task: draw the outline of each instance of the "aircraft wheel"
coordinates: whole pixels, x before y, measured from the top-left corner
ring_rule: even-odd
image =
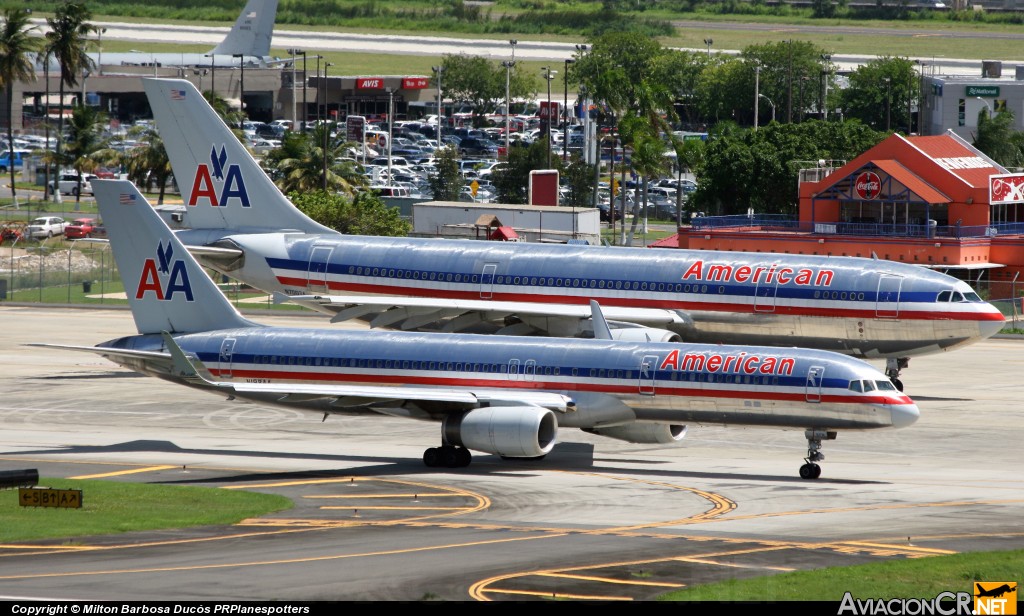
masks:
[[[443,446],[440,451],[440,457],[441,465],[447,468],[455,468],[459,466],[460,456],[457,448],[450,446]]]
[[[472,460],[472,453],[465,447],[456,449],[458,462],[457,466],[461,467],[465,467],[469,466]]]
[[[904,386],[901,380],[897,378],[892,378],[891,380],[896,388],[900,391],[903,392],[904,390]]]
[[[800,467],[799,474],[802,479],[815,479],[820,477],[821,469],[819,465],[810,463],[806,463]]]
[[[440,462],[440,453],[438,448],[429,448],[424,451],[423,457],[423,461],[426,466],[431,468],[439,466]]]

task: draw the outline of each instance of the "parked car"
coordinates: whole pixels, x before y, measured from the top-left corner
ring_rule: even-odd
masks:
[[[462,156],[495,157],[499,156],[499,145],[487,139],[469,137],[462,140],[458,146],[459,151]]]
[[[92,238],[99,223],[94,218],[77,218],[65,227],[64,232],[65,238],[70,240],[75,239]]]
[[[98,177],[91,174],[82,174],[81,185],[79,185],[78,174],[64,173],[57,178],[51,181],[51,190],[55,191],[59,190],[61,194],[66,195],[79,196],[79,191],[83,194],[92,194],[91,181]]]
[[[5,148],[4,150],[0,155],[0,173],[8,172],[11,167],[11,152]],[[14,150],[14,162],[13,167],[16,169],[21,169],[24,163],[24,159],[30,155],[30,151],[24,150]]]
[[[35,239],[43,239],[52,237],[56,235],[63,235],[66,227],[68,223],[63,218],[51,216],[41,217],[32,220],[26,228],[25,232],[28,237]]]

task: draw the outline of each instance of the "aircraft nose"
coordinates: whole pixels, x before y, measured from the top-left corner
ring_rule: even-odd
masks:
[[[989,320],[979,321],[979,330],[981,338],[984,339],[990,338],[1001,331],[1005,325],[1005,317],[997,309],[993,307],[994,314],[992,319]]]
[[[920,414],[919,410],[916,404],[900,404],[891,406],[891,414],[892,426],[895,428],[901,428],[909,426],[916,422],[919,418]]]

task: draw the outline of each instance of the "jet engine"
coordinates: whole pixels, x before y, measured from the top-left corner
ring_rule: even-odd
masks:
[[[643,327],[618,327],[612,326],[610,332],[613,340],[635,342],[680,342],[682,339],[680,335],[674,332],[662,329]]]
[[[586,432],[638,444],[668,444],[680,441],[686,436],[687,426],[683,425],[652,423],[632,423],[630,424],[606,427],[585,429]]]
[[[558,423],[555,415],[551,410],[536,406],[527,405],[506,407],[495,406],[476,409],[461,415],[449,415],[442,422],[442,433],[447,444],[507,457],[537,458],[550,453],[556,442]]]

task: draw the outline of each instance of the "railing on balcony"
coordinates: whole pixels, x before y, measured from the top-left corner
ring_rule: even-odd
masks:
[[[801,222],[790,216],[761,214],[755,215],[713,216],[693,218],[692,223],[694,231],[718,230],[744,228],[755,228],[761,231],[776,231],[869,237],[901,237],[962,239],[967,238],[990,237],[1001,235],[1024,235],[1024,222],[1002,223],[980,226],[946,225],[939,226],[934,221],[924,224],[847,222],[823,223]]]

